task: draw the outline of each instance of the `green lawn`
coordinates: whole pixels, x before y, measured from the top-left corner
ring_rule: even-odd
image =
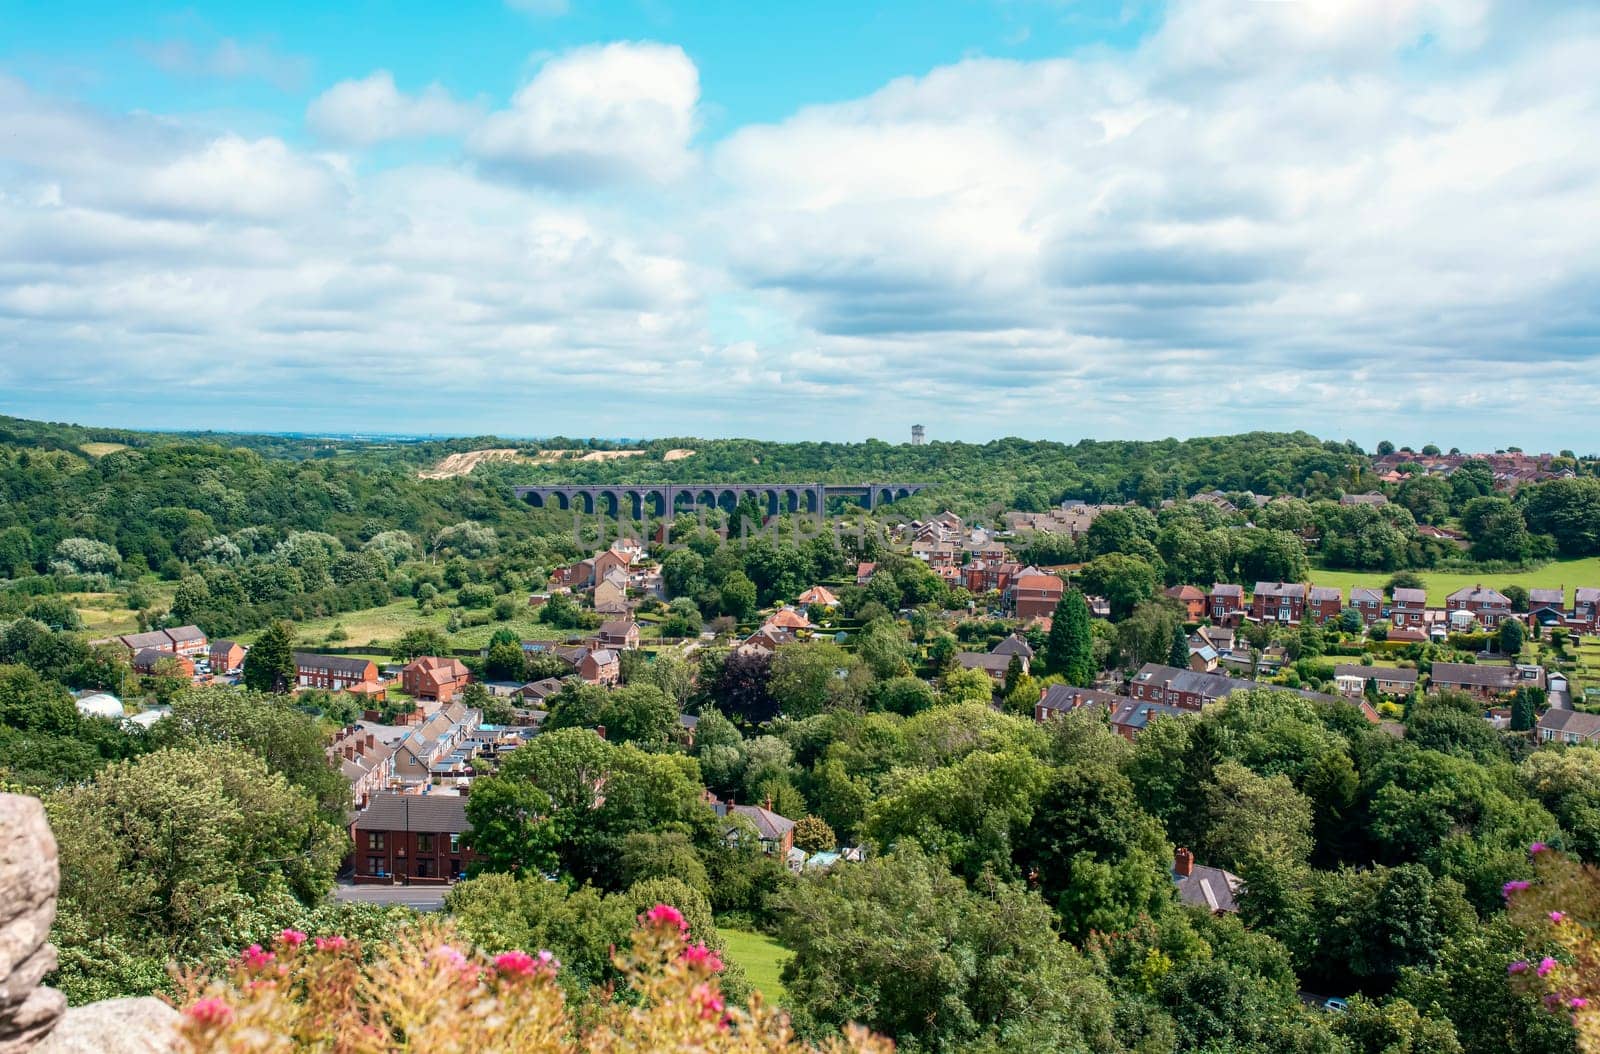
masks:
[[[372,645],[377,653],[387,653],[387,646],[412,629],[430,627],[445,633],[449,613],[441,609],[424,616],[415,601],[408,599],[378,607],[307,620],[295,624],[296,641],[304,646],[315,647],[323,644],[336,622],[347,636],[336,644],[342,647],[365,647]],[[452,646],[460,648],[480,648],[486,645],[496,629],[509,628],[525,640],[562,640],[579,631],[560,629],[532,620],[532,609],[519,609],[518,616],[506,621],[464,628],[449,637]],[[259,631],[239,635],[239,640],[246,644],[253,643]]]
[[[781,968],[789,953],[785,948],[764,934],[748,931],[718,927],[718,931],[724,940],[726,957],[741,967],[755,989],[761,992],[767,1004],[781,1005],[786,995],[780,977]]]
[[[1577,559],[1553,561],[1536,570],[1517,573],[1495,572],[1418,572],[1424,580],[1430,606],[1443,607],[1448,594],[1463,587],[1480,583],[1495,588],[1516,584],[1528,588],[1565,588],[1569,606],[1573,589],[1578,586],[1600,586],[1600,556]],[[1337,587],[1347,592],[1352,586],[1363,586],[1381,589],[1391,576],[1390,572],[1357,572],[1317,569],[1312,571],[1310,578],[1317,585]]]

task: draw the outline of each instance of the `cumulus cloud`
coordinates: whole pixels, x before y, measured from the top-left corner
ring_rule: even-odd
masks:
[[[680,47],[651,43],[615,43],[574,49],[544,63],[529,83],[517,92],[509,108],[492,114],[469,138],[469,151],[491,168],[532,181],[573,187],[618,181],[668,183],[682,176],[692,167],[691,141],[696,130],[699,83],[697,68]]]
[[[341,81],[312,101],[307,111],[307,123],[315,134],[326,141],[349,146],[368,146],[382,141],[459,134],[471,126],[481,115],[481,106],[458,101],[439,84],[432,84],[415,96],[399,91],[391,73],[381,69],[364,78]]]

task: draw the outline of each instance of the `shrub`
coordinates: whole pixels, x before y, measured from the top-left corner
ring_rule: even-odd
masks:
[[[558,980],[560,964],[547,952],[504,951],[492,957],[465,949],[449,927],[431,923],[403,933],[365,958],[355,941],[284,930],[269,950],[255,945],[243,952],[221,976],[180,975],[184,1037],[196,1054],[250,1050],[336,1050],[359,1054],[406,1051],[513,1050],[537,1054],[664,1049],[741,1052],[809,1050],[793,1038],[786,1019],[753,997],[748,1007],[726,1007],[717,977],[724,967],[716,952],[686,940],[687,923],[676,909],[659,903],[640,916],[630,948],[615,958],[637,1000],[600,999],[596,1005],[574,1013]],[[889,1053],[893,1045],[856,1028],[823,1050]]]

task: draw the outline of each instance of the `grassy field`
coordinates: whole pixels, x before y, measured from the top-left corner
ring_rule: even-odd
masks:
[[[79,449],[93,457],[100,457],[113,452],[128,449],[125,444],[110,442],[87,442],[80,445]]]
[[[1516,584],[1528,588],[1565,588],[1569,605],[1573,589],[1578,586],[1600,586],[1600,557],[1553,561],[1536,570],[1525,572],[1484,572],[1450,573],[1423,571],[1419,573],[1424,580],[1430,606],[1443,607],[1448,594],[1463,587],[1480,583],[1495,588]],[[1309,576],[1316,585],[1339,587],[1347,592],[1354,585],[1381,589],[1391,576],[1389,572],[1356,572],[1316,569]]]
[[[770,1004],[782,1004],[785,993],[780,977],[780,971],[788,953],[786,949],[766,935],[754,932],[719,927],[718,931],[725,942],[725,953],[728,959],[741,967],[752,984]]]
[[[445,634],[449,617],[448,612],[440,610],[425,615],[419,610],[415,601],[407,599],[379,607],[308,620],[295,624],[297,641],[306,644],[322,644],[337,623],[344,631],[345,639],[333,643],[345,647],[362,647],[373,645],[378,652],[386,652],[387,646],[412,629],[428,627]],[[461,648],[477,648],[485,646],[496,629],[509,628],[526,640],[564,639],[576,631],[560,629],[534,621],[530,612],[506,621],[464,628],[452,635],[447,634],[453,646]],[[241,643],[250,644],[259,635],[259,631],[239,635]]]

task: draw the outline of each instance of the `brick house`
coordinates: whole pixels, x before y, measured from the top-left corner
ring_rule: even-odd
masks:
[[[401,674],[402,688],[406,693],[419,699],[446,701],[453,699],[471,680],[467,667],[459,659],[428,656],[422,656],[414,659],[403,667]]]
[[[1350,606],[1359,612],[1365,625],[1369,626],[1381,619],[1384,605],[1382,591],[1368,587],[1352,587],[1350,595]]]
[[[366,808],[356,818],[350,827],[355,847],[347,863],[357,884],[393,883],[443,886],[460,878],[475,856],[461,844],[462,836],[470,830],[465,812],[466,798],[458,794],[406,794],[383,792],[372,795]]]
[[[1340,664],[1335,666],[1335,684],[1340,694],[1351,698],[1363,696],[1367,681],[1375,682],[1376,690],[1381,694],[1393,696],[1409,695],[1415,688],[1418,680],[1418,670],[1353,664]]]
[[[175,653],[192,658],[204,655],[208,648],[208,639],[205,633],[195,626],[187,625],[161,630],[172,641],[172,649]]]
[[[627,580],[625,575],[619,573],[606,576],[595,585],[593,592],[593,605],[596,612],[609,615],[625,614],[629,609],[627,594]]]
[[[1303,621],[1306,605],[1306,586],[1301,583],[1269,582],[1256,582],[1250,609],[1250,617],[1256,621],[1295,625]]]
[[[1394,626],[1422,630],[1426,622],[1426,590],[1413,588],[1396,588],[1393,592],[1391,607],[1391,622]]]
[[[1600,716],[1574,710],[1552,708],[1540,716],[1536,725],[1537,738],[1542,743],[1559,743],[1569,745],[1588,743],[1600,744]]]
[[[122,635],[111,639],[127,649],[131,655],[147,649],[152,649],[194,658],[206,653],[208,642],[204,633],[194,626],[187,626]]]
[[[576,667],[578,675],[582,680],[592,684],[615,685],[620,679],[620,659],[618,653],[609,649],[586,649],[578,661]]]
[[[596,634],[597,641],[606,648],[621,650],[632,650],[638,648],[640,636],[638,624],[630,620],[614,620],[603,623]]]
[[[1571,621],[1583,632],[1595,632],[1600,626],[1600,588],[1580,587],[1575,590],[1575,600]]]
[[[1235,690],[1249,685],[1223,675],[1205,673],[1147,662],[1135,675],[1129,684],[1129,695],[1139,701],[1164,704],[1191,711],[1201,710],[1205,705],[1223,698]]]
[[[1052,616],[1065,591],[1065,584],[1059,576],[1041,571],[1035,568],[1026,568],[1017,575],[1011,586],[1011,593],[1013,612],[1018,619],[1025,620]]]
[[[1110,713],[1128,700],[1124,697],[1105,692],[1056,683],[1044,689],[1034,711],[1035,720],[1041,723],[1069,712],[1088,707],[1100,706]]]
[[[1450,690],[1465,692],[1485,700],[1501,699],[1522,686],[1544,688],[1545,681],[1543,667],[1518,665],[1514,667],[1437,662],[1433,664],[1429,687],[1429,691]]]
[[[293,658],[296,669],[296,685],[301,688],[313,688],[331,691],[366,690],[380,686],[378,666],[370,660],[354,657],[320,655],[315,653],[295,652]]]
[[[985,673],[998,684],[1004,681],[1012,657],[1019,657],[1024,675],[1029,671],[1029,660],[1023,656],[1004,655],[995,653],[982,653],[962,652],[955,656],[958,665],[965,670],[979,670]]]
[[[213,674],[227,674],[239,670],[242,666],[246,651],[244,647],[230,640],[211,641],[208,651],[208,661]]]
[[[1499,624],[1511,615],[1510,602],[1506,596],[1496,590],[1478,585],[1457,590],[1449,595],[1446,602],[1446,610],[1451,613],[1462,611],[1470,612],[1485,629],[1492,631],[1498,628]]]
[[[743,817],[751,822],[755,828],[765,854],[786,858],[793,847],[793,834],[795,822],[772,811],[769,798],[763,806],[728,805],[722,814]]]
[[[1195,622],[1205,617],[1207,613],[1207,594],[1194,585],[1185,584],[1171,587],[1163,591],[1163,595],[1178,602],[1184,608],[1186,621]]]
[[[1564,596],[1564,588],[1535,588],[1528,590],[1528,619],[1530,623],[1536,619],[1544,623],[1558,622],[1565,615]]]
[[[1113,731],[1130,742],[1155,719],[1162,717],[1176,717],[1190,712],[1171,705],[1116,697],[1120,700],[1111,713],[1110,721]]]
[[[169,664],[174,675],[192,678],[196,672],[195,664],[188,656],[152,648],[144,648],[133,656],[131,665],[134,672],[145,675],[157,674],[164,664]]]
[[[1240,585],[1229,583],[1215,583],[1207,596],[1209,616],[1213,622],[1219,625],[1232,627],[1242,620],[1244,609],[1244,591]]]
[[[1309,589],[1308,598],[1309,617],[1315,624],[1325,624],[1338,618],[1344,607],[1344,599],[1342,590],[1332,587],[1313,586]]]

